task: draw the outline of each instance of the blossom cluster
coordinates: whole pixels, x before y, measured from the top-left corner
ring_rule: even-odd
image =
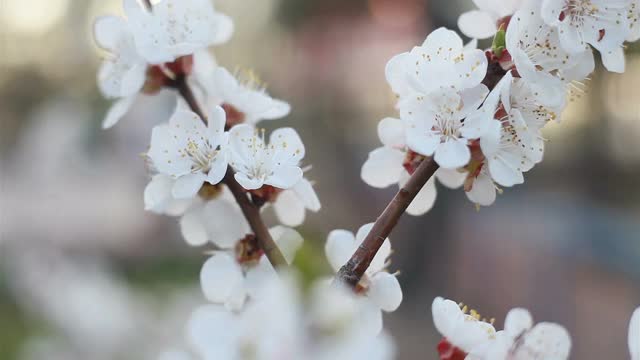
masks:
[[[271,229],[281,250],[287,254],[287,246],[298,247],[302,239],[291,227],[303,224],[306,210],[319,211],[320,203],[310,181],[304,178],[300,164],[305,154],[305,147],[296,131],[291,128],[276,129],[265,140],[265,131],[255,126],[261,121],[281,118],[289,114],[290,105],[270,96],[252,72],[233,74],[217,64],[207,50],[208,46],[221,44],[230,39],[234,25],[230,18],[216,11],[209,0],[163,1],[154,5],[152,11],[131,0],[123,0],[126,17],[105,16],[96,20],[94,30],[96,42],[109,52],[97,76],[100,87],[105,96],[119,99],[109,112],[103,124],[105,128],[112,126],[122,117],[139,92],[154,93],[164,87],[173,88],[182,80],[196,89],[198,100],[205,104],[207,113],[198,115],[184,101],[180,101],[169,121],[153,128],[147,153],[148,165],[154,174],[144,193],[145,209],[157,213],[180,217],[181,231],[187,243],[196,247],[211,243],[217,248],[207,268],[217,265],[228,274],[239,274],[243,277],[255,270],[268,268],[245,219],[223,180],[229,174],[257,201],[272,205],[281,224]],[[216,295],[216,299],[229,296],[228,301],[241,302],[243,290],[234,288],[235,294]]]
[[[229,185],[230,181],[236,182],[252,205],[263,210],[272,206],[279,223],[269,229],[269,234],[289,265],[303,242],[301,235],[292,228],[303,224],[307,211],[318,212],[321,206],[311,181],[305,179],[302,164],[306,148],[294,128],[277,128],[267,136],[265,130],[258,127],[259,121],[281,119],[289,114],[290,106],[284,101],[272,98],[253,71],[231,72],[218,64],[206,48],[229,41],[233,30],[232,19],[215,11],[209,0],[167,0],[156,3],[150,10],[133,0],[123,0],[126,19],[108,15],[97,19],[94,29],[96,42],[109,53],[97,76],[100,88],[106,97],[118,99],[103,122],[104,129],[113,126],[123,117],[139,93],[154,94],[163,88],[174,89],[181,95],[171,118],[152,129],[146,161],[152,177],[144,192],[145,209],[155,213],[178,217],[182,235],[189,245],[212,247],[199,275],[202,291],[209,304],[195,311],[188,328],[189,357],[208,359],[241,359],[251,354],[264,359],[300,359],[303,351],[318,359],[376,357],[382,360],[393,357],[393,344],[382,328],[382,312],[395,311],[402,300],[402,293],[395,275],[386,271],[391,250],[388,240],[361,282],[356,293],[329,285],[330,278],[318,281],[309,304],[303,306],[294,274],[280,279]],[[329,235],[325,251],[336,272],[372,228],[370,224],[362,227],[356,235],[344,230],[336,230]],[[159,358],[185,358],[184,351],[168,351]]]
[[[438,346],[438,351],[441,360],[456,360],[513,359],[522,360],[545,359],[568,359],[571,348],[571,339],[566,329],[560,325],[548,322],[542,322],[535,324],[531,315],[528,310],[521,308],[515,308],[509,311],[504,321],[504,330],[497,330],[494,326],[495,319],[485,319],[476,311],[461,303],[459,304],[451,300],[438,297],[432,302],[432,314],[435,327],[443,337]],[[629,323],[628,344],[632,360],[639,359],[640,343],[640,307],[633,314]]]
[[[456,32],[441,28],[431,33],[421,45],[390,60],[386,68],[386,77],[398,100],[399,118],[385,118],[378,124],[378,134],[383,146],[371,152],[362,169],[362,179],[371,186],[383,188],[397,183],[401,186],[423,160],[432,159],[440,166],[435,178],[448,188],[463,188],[469,200],[479,206],[488,206],[494,203],[502,187],[510,187],[524,183],[524,174],[543,160],[545,145],[542,129],[551,121],[559,122],[567,103],[580,95],[586,81],[595,68],[594,49],[600,52],[605,67],[610,71],[623,72],[625,67],[624,42],[638,40],[638,21],[640,10],[637,0],[552,0],[536,1],[506,0],[486,1],[474,0],[479,9],[463,14],[458,23],[465,34],[476,39],[494,36],[493,47],[485,51],[476,49],[477,40],[465,46]],[[408,209],[409,214],[420,215],[432,208],[436,197],[436,179],[431,179]]]
[[[266,88],[253,71],[230,71],[218,64],[207,48],[227,42],[233,34],[233,20],[213,8],[210,0],[163,0],[143,5],[135,0],[122,0],[125,17],[103,16],[95,22],[94,37],[107,54],[98,74],[98,84],[105,97],[116,100],[102,124],[105,129],[113,126],[126,114],[140,93],[153,94],[168,88],[180,95],[172,116],[152,129],[146,161],[152,176],[144,191],[145,210],[179,218],[181,233],[188,245],[206,247],[209,256],[200,272],[200,285],[208,303],[195,311],[187,327],[188,349],[164,352],[160,359],[393,359],[394,343],[383,329],[382,313],[396,311],[404,297],[396,273],[390,273],[391,240],[374,232],[381,244],[352,290],[328,279],[315,280],[309,291],[302,291],[295,273],[284,271],[271,262],[263,241],[269,236],[286,264],[291,264],[304,239],[294,228],[303,224],[308,211],[319,212],[321,204],[303,165],[306,149],[294,128],[279,128],[267,135],[258,123],[282,118],[290,114],[290,105],[269,95]],[[437,29],[419,46],[388,61],[385,75],[397,99],[398,118],[384,118],[377,127],[383,146],[371,152],[361,171],[364,181],[374,187],[403,186],[426,160],[436,162],[438,169],[406,210],[413,215],[424,214],[435,204],[437,181],[450,188],[463,188],[468,198],[479,206],[492,205],[500,188],[524,183],[524,174],[544,159],[543,127],[550,121],[559,121],[563,110],[595,68],[593,48],[598,51],[607,70],[624,72],[624,43],[640,38],[639,0],[473,0],[480,7],[460,18],[461,31],[476,39],[494,36],[493,46],[485,51],[477,49],[477,40],[465,46],[461,37],[449,29]],[[508,313],[504,330],[496,332],[493,323],[451,301],[437,298],[432,305],[436,327],[444,337],[438,348],[441,359],[567,359],[572,343],[565,328],[549,323],[534,324],[528,311],[517,308]],[[329,232],[324,254],[335,273],[363,246],[375,224],[365,224],[355,234],[344,229]],[[633,359],[640,357],[640,316],[636,311],[630,327],[629,342]],[[259,213],[273,207],[278,223],[266,230]],[[257,209],[258,220],[246,208]]]

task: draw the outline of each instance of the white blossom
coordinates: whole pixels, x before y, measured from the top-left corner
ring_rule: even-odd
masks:
[[[546,359],[563,360],[568,359],[571,347],[571,340],[566,328],[554,323],[544,322],[534,325],[530,314],[526,309],[514,308],[506,316],[504,330],[497,333],[494,339],[474,348],[466,359],[473,360],[505,359],[522,360],[531,360]]]
[[[458,26],[463,34],[472,38],[483,39],[491,37],[498,31],[498,23],[500,19],[511,15],[520,8],[525,0],[472,0],[478,9],[466,12],[461,15],[458,20]]]
[[[461,39],[456,33],[441,27],[429,35],[422,46],[416,47],[410,52],[398,55],[387,64],[386,73],[387,79],[393,90],[399,97],[398,105],[402,119],[405,123],[406,141],[408,148],[424,156],[434,156],[435,161],[443,168],[453,169],[465,166],[471,157],[467,144],[468,140],[479,138],[487,128],[488,122],[462,121],[481,105],[489,91],[481,82],[486,74],[487,60],[482,50],[466,48]]]
[[[212,199],[206,199],[198,198],[194,199],[190,207],[183,214],[179,221],[181,234],[187,243],[192,246],[201,246],[211,242],[218,246],[225,248],[230,246],[250,232],[250,228],[239,207],[229,189],[221,186],[221,189],[213,190],[221,192]]]
[[[594,71],[595,64],[591,50],[585,46],[584,51],[573,54],[568,52],[562,48],[558,34],[558,29],[545,24],[538,11],[529,9],[516,12],[510,22],[506,36],[507,49],[512,58],[518,73],[527,83],[540,102],[548,106],[560,106],[564,104],[568,84],[574,81],[581,81]]]
[[[385,118],[378,123],[378,134],[383,146],[374,150],[370,153],[361,170],[361,177],[365,183],[376,188],[385,188],[395,184],[402,188],[411,176],[406,168],[414,165],[410,164],[412,156],[420,157],[420,155],[409,153],[406,144],[405,126],[400,119],[390,118]],[[452,170],[440,168],[436,171],[435,176],[426,183],[411,203],[407,209],[408,214],[416,216],[422,215],[430,210],[433,206],[437,197],[436,178],[445,186],[452,189],[459,188],[463,183],[466,175],[458,169]]]
[[[170,176],[162,174],[155,174],[144,190],[144,200],[145,210],[153,212],[157,214],[163,214],[171,216],[181,216],[192,204],[194,199],[176,199],[172,194],[172,189],[175,183],[175,179]]]
[[[129,24],[122,18],[115,16],[103,16],[96,19],[93,29],[94,33],[94,38],[98,46],[108,52],[98,72],[98,86],[104,96],[110,99],[118,99],[108,112],[103,122],[103,128],[109,128],[116,124],[124,114],[128,111],[145,82],[147,67],[146,61],[140,56],[135,47],[133,36]]]
[[[621,73],[625,68],[625,58],[622,44],[630,37],[631,28],[629,22],[628,15],[632,0],[542,0],[542,16],[547,24],[558,28],[559,39],[563,49],[572,54],[580,54],[588,44],[600,51],[604,65],[608,70]]]
[[[468,146],[469,141],[480,138],[489,129],[489,122],[483,117],[468,118],[482,103],[489,92],[483,84],[474,88],[460,92],[453,89],[442,89],[426,95],[417,96],[404,102],[401,106],[401,115],[407,130],[407,144],[410,149],[425,156],[433,156],[435,161],[444,169],[454,169],[466,166],[472,156]]]
[[[145,210],[164,215],[180,217],[179,223],[182,236],[190,246],[201,246],[210,241],[219,246],[229,247],[250,232],[250,228],[239,207],[229,189],[222,185],[204,185],[195,197],[187,199],[176,199],[171,192],[177,180],[167,175],[157,174],[152,177],[144,192]]]
[[[264,131],[260,131],[247,124],[240,124],[230,129],[230,137],[231,165],[236,172],[235,178],[246,190],[253,190],[258,189],[265,185],[269,185],[281,189],[289,189],[298,183],[304,176],[299,164],[305,153],[305,148],[296,131],[291,128],[283,128],[275,130],[271,135],[268,144],[264,140]]]
[[[631,318],[629,326],[628,340],[628,344],[631,356],[631,360],[640,360],[640,308],[637,308],[634,312]]]
[[[356,288],[356,292],[361,295],[358,299],[368,306],[373,305],[378,309],[379,324],[375,326],[378,333],[382,327],[382,322],[380,310],[387,312],[393,312],[398,308],[402,300],[402,291],[396,276],[387,272],[388,259],[391,254],[391,246],[389,240],[385,239],[384,243],[378,251]],[[349,259],[372,229],[373,223],[362,225],[355,236],[352,232],[345,230],[333,230],[328,236],[325,246],[325,252],[331,266],[337,272]]]
[[[484,51],[469,47],[465,47],[461,38],[453,31],[443,28],[439,28],[430,34],[422,45],[415,47],[409,52],[398,55],[391,59],[386,66],[386,78],[392,89],[399,97],[401,102],[408,97],[413,98],[417,95],[425,95],[444,88],[460,91],[477,88],[485,77],[487,66],[487,60]]]
[[[196,113],[177,109],[167,124],[156,126],[152,132],[151,145],[147,155],[159,173],[171,176],[176,181],[172,189],[172,194],[176,199],[193,198],[201,188],[205,182],[214,185],[220,182],[227,171],[228,159],[226,148],[227,144],[227,135],[224,130],[226,120],[224,110],[219,107],[214,107],[209,114],[206,126]]]
[[[466,307],[462,308],[454,301],[438,297],[432,302],[432,313],[434,324],[439,333],[444,337],[447,342],[464,352],[468,353],[473,349],[489,341],[495,337],[496,333],[493,324],[483,321],[476,312],[472,310],[468,313]]]
[[[514,78],[510,71],[503,78],[486,100],[482,108],[475,116],[488,116],[492,128],[480,139],[481,148],[492,177],[498,184],[509,187],[524,182],[523,172],[529,171],[535,164],[542,161],[544,150],[544,139],[540,130],[550,121],[557,118],[562,108],[552,108],[540,104],[527,82],[519,78]]]
[[[232,126],[236,124],[243,123],[254,125],[263,120],[270,120],[283,118],[289,114],[291,109],[289,103],[273,98],[267,93],[265,85],[252,70],[238,71],[235,76],[223,67],[216,67],[208,78],[203,79],[202,84],[206,94],[207,101],[216,105],[221,105],[227,113],[228,124]]]
[[[490,206],[494,204],[496,200],[498,189],[494,182],[492,174],[487,166],[482,166],[479,172],[474,178],[470,189],[466,189],[466,197],[472,202],[480,206]]]
[[[307,210],[317,213],[321,208],[321,204],[312,184],[309,180],[303,178],[291,188],[283,191],[277,195],[277,197],[273,203],[275,213],[279,221],[284,225],[293,227],[301,225],[305,219]]]
[[[213,239],[214,244],[218,246],[220,250],[216,250],[203,266],[200,276],[201,286],[206,298],[213,303],[224,305],[227,309],[240,310],[244,305],[246,300],[258,291],[262,283],[276,276],[275,270],[259,246],[254,235],[248,235],[247,237],[230,242]],[[288,263],[292,262],[296,252],[304,240],[295,230],[281,226],[277,226],[268,230]]]
[[[148,11],[135,0],[123,0],[123,6],[133,34],[138,51],[150,64],[159,64],[172,61],[181,56],[190,55],[209,46],[222,44],[229,40],[233,32],[233,22],[229,17],[215,11],[210,0],[163,0],[154,4],[152,11]]]
[[[289,274],[284,273],[282,278],[273,277],[262,282],[257,290],[260,296],[249,302],[243,310],[238,312],[229,312],[225,308],[213,305],[202,307],[194,312],[188,325],[188,340],[198,354],[205,359],[241,360],[249,358],[259,360],[289,360],[305,359],[318,360],[341,359],[359,359],[363,358],[381,360],[392,359],[394,351],[393,344],[387,335],[374,336],[362,327],[367,325],[366,319],[361,317],[362,307],[357,306],[352,293],[335,286],[317,283],[313,285],[309,303],[304,302],[295,279]]]

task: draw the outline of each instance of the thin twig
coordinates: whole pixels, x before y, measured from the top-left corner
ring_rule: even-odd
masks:
[[[336,276],[336,280],[345,284],[351,287],[355,287],[362,277],[380,248],[410,204],[424,186],[435,173],[439,166],[431,157],[422,161],[408,181],[398,192],[377,219],[373,227],[367,236],[346,264],[341,268]]]
[[[277,268],[287,266],[286,260],[271,236],[268,229],[263,220],[260,213],[260,208],[250,200],[246,192],[239,183],[235,180],[233,169],[229,166],[226,174],[222,182],[228,186],[257,239],[259,245],[273,266]],[[206,123],[207,121],[206,115],[198,103],[191,89],[186,81],[186,77],[181,76],[174,81],[169,85],[175,88],[187,103],[191,110],[195,113]]]
[[[202,109],[199,105],[197,100],[193,92],[187,82],[185,76],[179,76],[171,85],[176,88],[179,93],[186,102],[192,111],[198,115],[206,125],[207,119],[206,115]]]
[[[233,177],[233,170],[229,167],[223,181],[228,187],[234,196],[257,239],[259,245],[273,266],[278,267],[287,266],[286,260],[271,236],[267,227],[261,217],[259,207],[253,204],[242,187]]]

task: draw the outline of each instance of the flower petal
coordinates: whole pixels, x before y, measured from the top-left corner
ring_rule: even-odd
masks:
[[[304,240],[300,234],[294,229],[283,226],[276,226],[269,229],[271,235],[278,247],[289,264],[293,262],[296,253],[302,245]]]
[[[240,208],[235,201],[235,199],[227,199],[225,195],[231,192],[226,188],[219,199],[212,200],[207,202],[202,211],[203,222],[206,228],[208,239],[214,243],[218,248],[225,249],[233,249],[236,243],[247,234],[250,233],[249,225],[243,215]]]
[[[339,229],[340,230],[334,230],[329,233],[325,247],[325,253],[330,264],[336,272],[347,262],[354,252],[356,247],[354,234],[348,231]]]
[[[172,132],[171,127],[167,124],[157,126],[152,129],[151,144],[147,155],[151,160],[153,165],[159,172],[170,176],[176,178],[190,173],[191,164],[182,157],[178,150],[185,145],[179,144]]]
[[[385,76],[394,93],[398,94],[399,96],[403,96],[409,93],[412,88],[411,83],[407,74],[407,70],[413,56],[409,53],[403,53],[393,57],[386,65],[385,70]]]
[[[439,182],[448,188],[452,189],[456,189],[461,187],[466,179],[467,175],[467,172],[460,169],[447,169],[441,168],[436,171],[435,175]]]
[[[297,164],[305,155],[305,147],[298,133],[292,128],[281,128],[272,132],[269,143],[270,146],[275,146],[278,151],[278,156],[273,156],[276,162],[282,162],[282,164]]]
[[[247,190],[255,190],[261,188],[264,184],[264,182],[259,179],[255,178],[249,178],[246,174],[238,172],[234,176],[235,180],[244,188]]]
[[[234,32],[234,24],[232,19],[228,16],[220,13],[217,13],[213,16],[212,21],[216,26],[215,30],[215,34],[210,40],[212,45],[218,45],[223,44],[229,41],[232,36]]]
[[[321,204],[319,199],[315,191],[311,182],[304,178],[298,182],[292,189],[303,203],[306,208],[311,211],[316,212],[321,209]]]
[[[225,252],[216,252],[213,256],[208,259],[203,266],[200,275],[200,280],[202,289],[205,296],[209,301],[216,303],[225,303],[230,297],[235,289],[243,283],[244,279],[241,267],[231,255]]]
[[[386,272],[379,272],[372,277],[368,295],[371,300],[384,311],[389,312],[395,311],[399,306],[402,301],[403,296],[401,288],[396,276],[390,274]]]
[[[129,111],[137,97],[136,95],[132,95],[118,100],[113,104],[107,113],[103,121],[102,126],[103,129],[108,129],[112,127]]]
[[[623,47],[619,47],[614,50],[601,52],[602,61],[606,69],[612,72],[621,73],[625,73],[625,56]]]
[[[631,318],[629,328],[628,339],[628,343],[631,355],[631,360],[640,360],[640,308],[637,308],[634,312]]]
[[[435,152],[434,160],[443,168],[448,169],[454,169],[462,167],[468,164],[471,154],[467,144],[467,139],[455,139],[446,141],[438,146]]]
[[[276,200],[273,204],[276,215],[278,219],[283,225],[295,227],[300,225],[304,222],[305,216],[305,208],[304,204],[292,189],[288,189],[279,194]]]
[[[495,186],[491,177],[484,173],[482,173],[474,180],[472,190],[466,193],[469,200],[479,205],[484,206],[490,206],[495,202],[496,198],[496,190]]]
[[[145,210],[160,214],[166,214],[172,216],[177,216],[183,214],[191,204],[191,201],[181,200],[174,199],[171,193],[174,181],[171,177],[161,174],[156,174],[145,188],[144,193]]]
[[[177,199],[189,199],[195,197],[198,192],[202,187],[206,179],[206,175],[201,173],[195,174],[189,174],[178,177],[172,189],[172,195]]]
[[[522,345],[516,352],[516,358],[519,358],[518,354],[526,354],[527,357],[541,359],[568,359],[571,347],[571,339],[566,329],[560,325],[542,322],[538,324],[525,334]]]
[[[435,179],[431,178],[419,192],[410,205],[407,209],[407,213],[413,216],[418,216],[422,215],[426,213],[433,208],[437,197],[437,190],[435,182]],[[401,175],[399,184],[401,188],[409,179],[410,175],[405,171]]]
[[[369,155],[367,160],[363,165],[361,172],[361,177],[365,183],[376,188],[384,188],[389,186],[398,182],[400,175],[404,170],[403,163],[405,155],[402,151],[387,147],[382,147],[372,151]]]
[[[297,166],[279,166],[274,169],[272,174],[265,179],[265,184],[271,185],[278,188],[283,189],[290,189],[303,178],[303,172],[301,168]]]
[[[279,100],[275,99],[271,99],[271,105],[269,108],[269,110],[261,114],[261,117],[267,120],[279,119],[285,117],[289,114],[291,110],[291,106],[286,102]]]
[[[226,114],[223,108],[219,106],[214,106],[209,113],[207,122],[209,139],[216,143],[211,145],[222,145],[221,140],[223,136],[226,123]]]
[[[505,319],[505,323],[504,328],[506,333],[513,338],[517,338],[523,334],[527,331],[532,328],[533,324],[533,320],[528,310],[521,308],[516,308],[511,310],[510,310]]]
[[[196,207],[184,214],[179,221],[181,233],[187,243],[192,246],[201,246],[207,243],[209,238],[206,227],[205,228],[206,221],[202,215],[202,207]]]
[[[432,315],[434,324],[439,333],[444,337],[451,338],[454,334],[455,330],[461,322],[464,322],[464,315],[456,302],[440,297],[434,299],[432,306]]]
[[[484,39],[488,38],[494,35],[497,31],[496,22],[497,20],[487,12],[478,10],[474,10],[462,14],[458,20],[458,26],[463,34],[471,38]]]
[[[240,332],[238,319],[224,307],[212,305],[202,306],[192,313],[187,326],[187,339],[190,345],[194,347],[200,354],[206,354],[208,359],[235,359],[237,356],[237,349]]]
[[[116,16],[100,16],[95,21],[93,27],[93,34],[97,45],[106,50],[112,51],[116,49],[124,34],[127,30],[127,25],[124,19]]]
[[[385,118],[379,122],[377,129],[379,137],[382,143],[386,146],[398,148],[403,148],[405,145],[405,131],[403,122],[399,119],[393,118]]]

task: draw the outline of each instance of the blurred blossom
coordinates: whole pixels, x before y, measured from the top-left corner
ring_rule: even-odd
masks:
[[[122,169],[123,165],[117,157],[101,151],[87,139],[91,133],[90,113],[87,108],[72,101],[55,99],[42,105],[35,113],[3,165],[3,193],[1,206],[5,225],[3,229],[3,241],[16,241],[27,236],[34,241],[73,243],[83,246],[102,246],[115,245],[130,238],[129,234],[141,231],[145,224],[138,221],[143,204],[137,184],[130,179],[118,175],[117,169]],[[137,166],[143,162],[133,153],[129,153],[130,163]],[[73,227],[64,226],[71,220],[75,223]],[[119,223],[118,227],[110,226],[108,222]],[[88,206],[92,198],[97,206]],[[106,190],[111,196],[104,196]]]
[[[7,259],[1,269],[9,273],[10,286],[22,306],[32,315],[42,319],[56,330],[55,336],[43,338],[35,337],[23,346],[23,359],[113,359],[126,354],[138,354],[133,358],[149,358],[158,352],[158,348],[169,339],[181,338],[182,325],[190,309],[195,305],[199,298],[194,290],[182,289],[179,296],[169,296],[162,305],[154,297],[130,288],[111,272],[102,258],[91,256],[73,258],[51,247],[31,247],[28,243],[18,246],[7,246],[2,250]],[[42,355],[50,352],[51,357]]]

